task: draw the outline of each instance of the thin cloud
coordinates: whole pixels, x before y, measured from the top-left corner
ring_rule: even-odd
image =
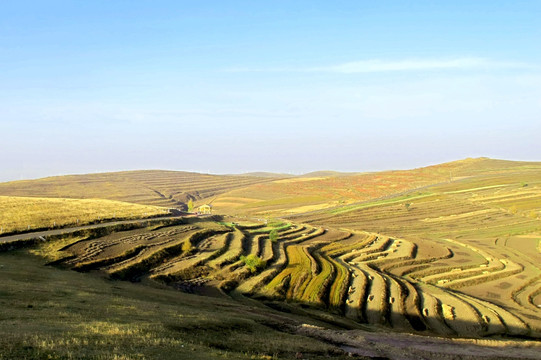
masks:
[[[229,72],[316,72],[339,73],[347,74],[360,73],[395,72],[420,71],[445,70],[500,69],[505,69],[520,68],[525,69],[534,67],[528,64],[516,62],[499,62],[484,58],[468,57],[448,59],[420,59],[388,60],[373,59],[350,62],[333,65],[302,68],[285,67],[277,68],[234,68],[226,70]]]

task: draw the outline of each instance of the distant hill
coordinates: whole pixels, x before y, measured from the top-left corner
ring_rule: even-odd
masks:
[[[349,176],[361,174],[358,172],[342,172],[326,170],[321,170],[323,171],[316,171],[304,174],[299,177],[324,177]]]
[[[537,171],[541,169],[541,162],[511,161],[483,157],[479,158],[469,158],[462,160],[441,164],[440,166],[448,166],[454,169],[455,174],[459,176],[468,176],[515,172],[520,171]]]
[[[189,172],[156,170],[132,171],[49,177],[35,180],[13,181],[0,184],[0,195],[11,196],[49,197],[62,198],[97,198],[168,207],[183,207],[191,199],[197,202],[212,202],[216,212],[248,215],[252,214],[279,216],[333,207],[392,195],[418,188],[473,176],[491,176],[501,174],[539,172],[541,168],[541,162],[522,162],[483,158],[470,158],[409,170],[396,170],[367,173],[348,173],[325,170],[313,172],[298,176],[265,172],[255,172],[239,175],[214,175]]]
[[[35,180],[13,181],[0,184],[0,195],[17,196],[73,198],[96,198],[116,200],[141,204],[174,207],[181,207],[191,199],[195,201],[212,197],[230,190],[272,180],[272,178],[266,178],[251,176],[214,175],[175,171],[147,170],[149,171],[131,171],[91,174],[85,175],[74,175],[50,177]]]
[[[469,158],[461,160],[434,165],[408,170],[396,170],[368,173],[343,173],[331,171],[319,171],[292,178],[280,179],[269,182],[256,184],[226,192],[218,196],[214,203],[216,211],[234,214],[239,214],[263,216],[282,216],[313,211],[390,196],[436,184],[444,183],[474,176],[490,176],[517,173],[541,173],[541,162],[524,162],[501,160],[486,158]]]
[[[263,178],[284,178],[295,177],[295,175],[283,173],[262,172],[250,172],[248,173],[244,173],[237,175],[240,176],[247,176]]]

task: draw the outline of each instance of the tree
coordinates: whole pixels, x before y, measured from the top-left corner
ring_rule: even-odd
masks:
[[[278,231],[275,229],[273,229],[269,234],[269,239],[272,240],[270,241],[274,243],[278,240],[279,234],[278,236]]]
[[[194,208],[193,200],[191,198],[188,202],[187,206],[188,208],[188,212],[191,212],[189,213],[193,212]]]
[[[409,211],[411,204],[412,203],[405,203],[404,205],[407,211],[408,210]]]

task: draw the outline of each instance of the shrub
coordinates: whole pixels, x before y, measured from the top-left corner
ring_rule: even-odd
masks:
[[[240,259],[250,270],[253,274],[254,273],[263,269],[264,269],[266,265],[266,261],[263,260],[259,257],[253,254],[251,254],[247,256],[241,256]]]
[[[185,252],[190,252],[193,248],[193,246],[190,240],[189,239],[185,241],[184,241],[182,245],[182,251]]]
[[[275,229],[273,229],[269,234],[269,239],[272,240],[270,241],[274,243],[278,240],[279,234],[278,236],[278,231]]]

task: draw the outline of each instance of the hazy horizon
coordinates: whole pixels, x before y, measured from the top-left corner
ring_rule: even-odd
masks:
[[[3,137],[0,147],[0,182],[57,175],[145,169],[160,169],[226,174],[261,171],[298,174],[323,170],[358,172],[413,168],[473,157],[528,161],[541,160],[541,148],[538,143],[541,126],[541,49],[538,44],[541,33],[541,2],[463,1],[436,3],[431,1],[366,3],[354,1],[318,2],[311,1],[259,3],[247,1],[217,2],[164,1],[157,4],[138,1],[128,2],[23,1],[0,5],[0,123]]]
[[[409,170],[437,165],[444,163],[464,160],[485,158],[489,159],[498,160],[524,162],[541,162],[537,160],[500,159],[497,159],[485,157],[467,157],[469,158],[457,159],[436,163],[423,164],[418,166],[375,169],[353,170],[344,170],[344,171],[332,169],[316,169],[305,172],[298,173],[288,172],[290,173],[268,171],[264,169],[234,173],[206,171],[202,171],[186,169],[160,169],[156,168],[138,169],[122,169],[100,170],[85,172],[70,172],[53,174],[42,176],[4,180],[0,180],[0,182],[6,182],[24,180],[34,180],[43,178],[63,176],[71,176],[86,175],[106,173],[145,171],[169,171],[188,172],[215,175],[242,175],[260,173],[266,173],[280,175],[302,176],[307,174],[327,171],[347,174],[379,172]]]

